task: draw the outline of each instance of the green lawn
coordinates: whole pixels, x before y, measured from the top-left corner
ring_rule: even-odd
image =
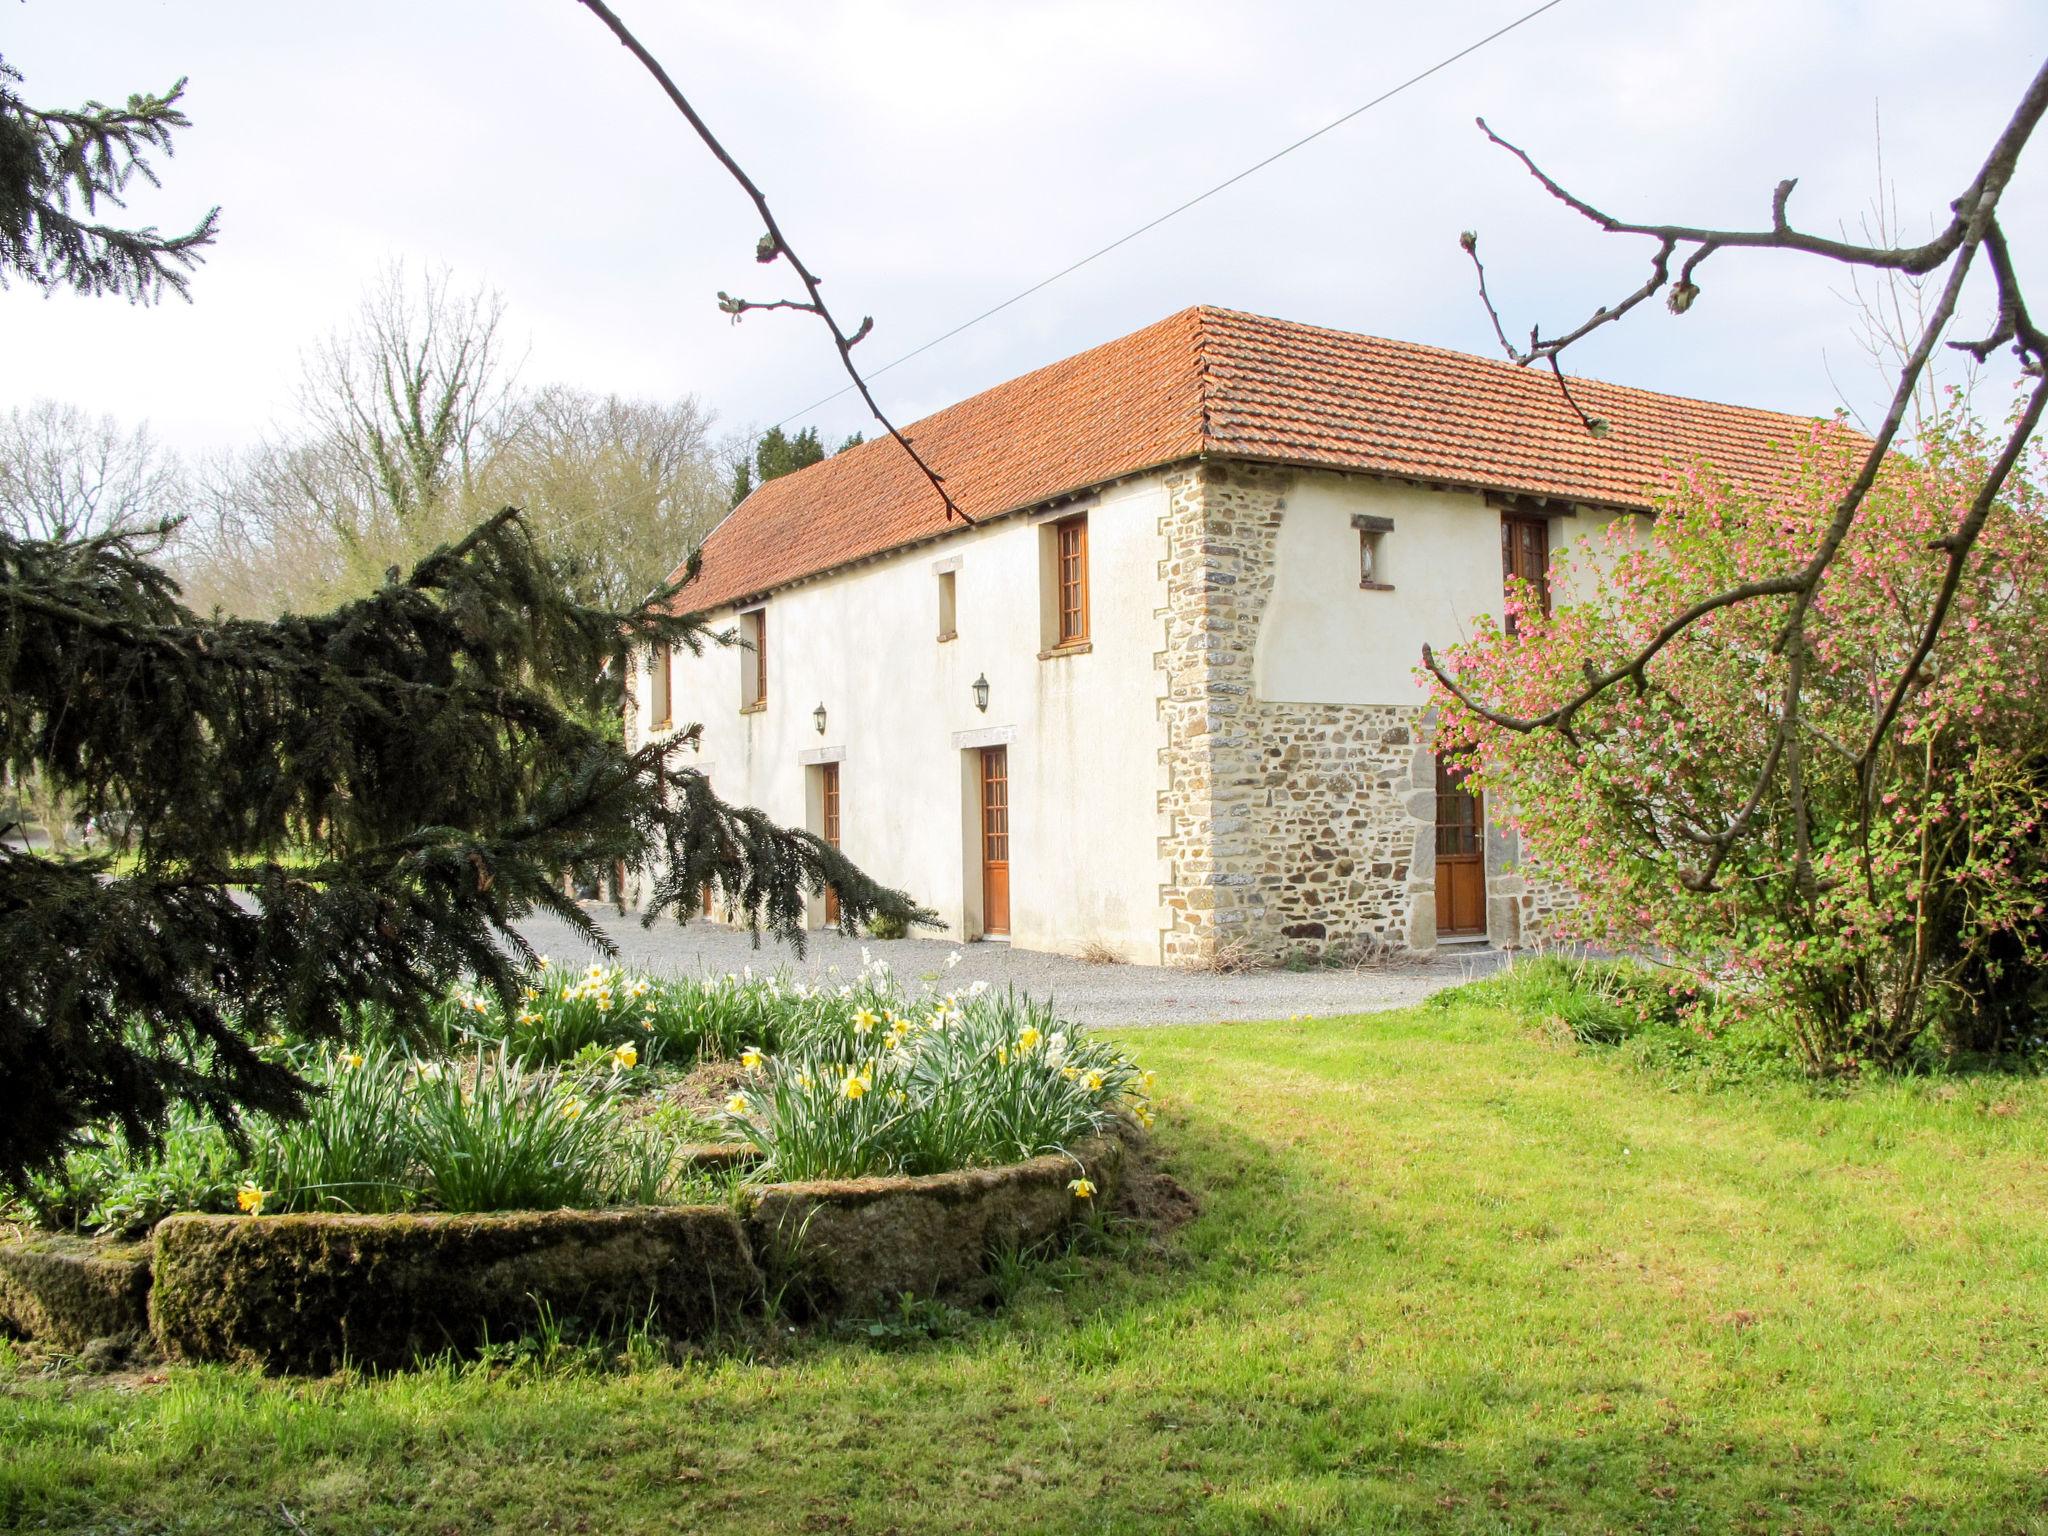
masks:
[[[1833,1098],[1782,1085],[1709,1094],[1685,1090],[1488,1008],[1465,1006],[1306,1024],[1169,1028],[1132,1036],[1167,1100],[1159,1137],[1167,1162],[1207,1203],[1162,1259],[1085,1259],[1038,1272],[1006,1313],[904,1348],[800,1337],[751,1357],[611,1372],[444,1370],[365,1383],[276,1381],[210,1368],[108,1387],[16,1369],[0,1401],[0,1527],[138,1532],[800,1531],[2021,1530],[2048,1526],[2048,1093],[2038,1081],[1996,1078],[1874,1087]]]

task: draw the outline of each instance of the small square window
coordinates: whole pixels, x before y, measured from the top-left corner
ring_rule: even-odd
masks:
[[[1392,518],[1359,513],[1350,519],[1359,536],[1359,563],[1360,585],[1362,590],[1391,590],[1387,560],[1388,537],[1393,529]]]

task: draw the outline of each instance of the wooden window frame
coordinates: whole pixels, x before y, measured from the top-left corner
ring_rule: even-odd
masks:
[[[751,660],[743,663],[751,668],[751,675],[743,671],[741,713],[757,713],[767,708],[769,677],[766,620],[767,608],[751,609],[742,615],[742,638],[751,650]]]
[[[1545,615],[1551,611],[1552,595],[1549,576],[1550,556],[1550,518],[1503,511],[1501,536],[1503,592],[1504,600],[1511,581],[1519,576],[1537,589]],[[1522,567],[1526,564],[1522,557],[1526,550],[1524,536],[1531,532],[1535,533],[1540,549],[1540,567],[1533,575]],[[1511,616],[1506,627],[1509,633],[1514,633],[1515,625]]]
[[[651,730],[663,731],[672,729],[674,717],[673,700],[673,654],[669,647],[656,642],[649,651],[650,684],[649,713]]]
[[[1053,527],[1054,649],[1061,650],[1090,644],[1090,591],[1088,545],[1088,519],[1086,513],[1056,521]]]

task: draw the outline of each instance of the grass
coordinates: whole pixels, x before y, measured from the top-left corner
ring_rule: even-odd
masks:
[[[1161,1257],[1083,1256],[1007,1268],[1008,1311],[936,1324],[906,1311],[873,1340],[853,1331],[737,1342],[674,1365],[641,1344],[614,1366],[544,1349],[377,1380],[276,1381],[228,1368],[179,1368],[109,1386],[17,1368],[0,1401],[0,1527],[115,1532],[765,1531],[2006,1531],[2048,1527],[2048,1084],[2014,1077],[1880,1083],[1829,1096],[1770,1079],[1714,1090],[1571,1040],[1541,1018],[1468,999],[1403,1013],[1305,1024],[1150,1029],[1135,1043],[1160,1076],[1164,1156],[1207,1205]]]

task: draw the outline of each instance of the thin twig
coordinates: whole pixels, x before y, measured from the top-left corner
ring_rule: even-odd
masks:
[[[767,232],[757,247],[757,260],[765,264],[784,259],[803,283],[809,300],[750,301],[719,293],[720,308],[737,320],[749,310],[793,309],[813,313],[827,326],[848,375],[874,418],[907,453],[941,498],[948,515],[972,526],[977,522],[959,507],[940,476],[882,410],[853,360],[852,349],[872,331],[872,317],[866,317],[850,336],[845,332],[830,311],[821,293],[821,280],[800,260],[775,218],[762,191],[716,137],[665,70],[603,0],[577,0],[603,22],[621,44],[641,62],[718,161],[750,197]]]

